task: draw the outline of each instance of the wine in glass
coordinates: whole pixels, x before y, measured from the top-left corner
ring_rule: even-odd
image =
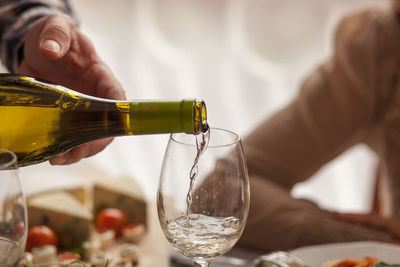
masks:
[[[5,149],[0,149],[0,266],[15,266],[22,256],[25,248],[27,232],[27,221],[26,204],[22,189],[17,167],[17,159],[15,154]]]
[[[246,164],[240,138],[237,134],[224,129],[210,128],[208,132],[196,135],[180,134],[171,134],[165,154],[160,177],[157,195],[157,205],[160,224],[166,237],[175,249],[193,260],[195,266],[208,266],[210,261],[215,257],[223,254],[230,250],[240,237],[246,223],[249,206],[249,182]]]

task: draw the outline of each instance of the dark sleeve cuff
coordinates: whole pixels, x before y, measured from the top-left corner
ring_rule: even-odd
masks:
[[[36,21],[41,18],[57,12],[61,12],[69,15],[75,19],[74,13],[68,1],[66,0],[61,0],[57,1],[51,0],[46,1],[42,0],[30,1],[20,1],[4,1],[8,4],[0,4],[0,59],[9,72],[16,72],[20,64],[24,57],[24,38],[31,25]]]

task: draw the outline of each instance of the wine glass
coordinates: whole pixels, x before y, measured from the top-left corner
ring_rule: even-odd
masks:
[[[239,238],[244,228],[248,213],[250,192],[248,174],[241,142],[239,136],[231,131],[211,127],[206,134],[190,135],[178,133],[171,135],[166,149],[161,171],[157,195],[157,204],[159,220],[165,236],[175,249],[184,255],[191,258],[196,266],[206,267],[214,257],[224,254],[232,248]]]
[[[0,148],[0,266],[15,266],[22,256],[25,248],[27,233],[27,217],[26,204],[19,177],[16,156],[13,152]]]

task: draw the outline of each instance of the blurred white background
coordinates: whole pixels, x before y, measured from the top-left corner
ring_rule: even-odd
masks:
[[[330,56],[333,31],[340,18],[350,12],[370,6],[386,7],[388,2],[384,0],[182,0],[73,0],[73,4],[80,21],[82,31],[92,40],[100,56],[107,62],[126,90],[128,98],[157,99],[175,99],[193,97],[204,99],[207,105],[209,122],[212,126],[226,128],[237,132],[244,137],[255,125],[291,100],[297,92],[302,78]],[[119,137],[100,154],[70,166],[52,167],[47,163],[22,168],[21,172],[27,192],[63,184],[75,183],[90,176],[114,176],[125,174],[133,175],[144,190],[148,200],[154,200],[164,151],[168,135],[150,136]],[[298,197],[307,197],[316,201],[325,208],[347,211],[366,211],[370,208],[375,162],[375,158],[365,146],[357,146],[321,170],[310,180],[294,189],[293,194]]]

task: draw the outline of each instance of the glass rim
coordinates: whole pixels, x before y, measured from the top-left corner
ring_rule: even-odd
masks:
[[[2,170],[7,169],[11,167],[16,166],[17,157],[15,153],[9,150],[2,148],[0,148],[0,154],[3,153],[9,154],[11,156],[9,161],[4,162],[0,162],[0,170]]]
[[[215,130],[220,131],[231,134],[233,136],[233,140],[229,142],[223,143],[225,144],[216,145],[212,145],[208,144],[207,148],[220,147],[227,147],[235,145],[241,142],[241,140],[240,136],[236,133],[230,130],[221,128],[210,127],[209,129],[210,131]],[[176,136],[181,135],[189,135],[185,133],[172,133],[170,136],[169,140],[172,140],[173,142],[187,146],[194,147],[196,147],[196,144],[188,143],[177,139]]]

